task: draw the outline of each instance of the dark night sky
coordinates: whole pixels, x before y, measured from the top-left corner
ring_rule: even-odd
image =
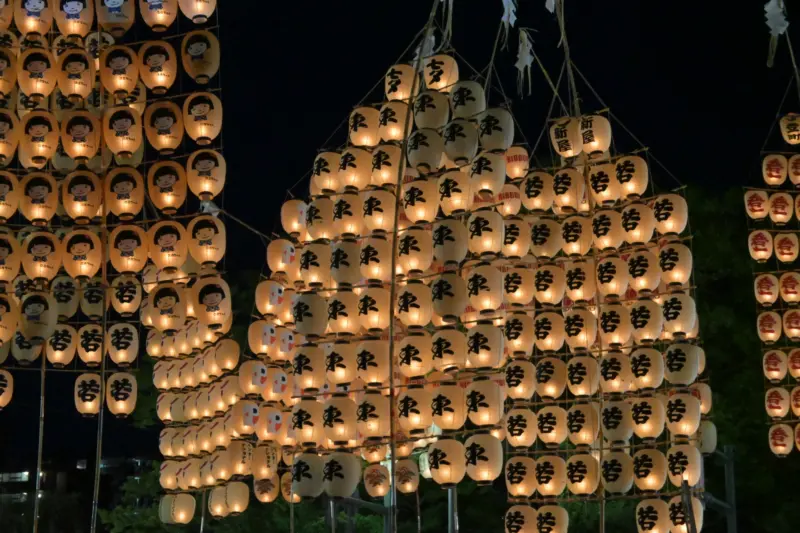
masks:
[[[583,0],[567,3],[569,36],[574,60],[613,111],[681,181],[718,187],[737,186],[753,181],[752,170],[791,74],[786,43],[782,41],[775,68],[766,69],[768,34],[763,21],[763,2],[664,2]],[[382,76],[425,23],[430,1],[414,0],[405,3],[358,0],[343,2],[250,2],[222,3],[221,26],[225,154],[229,166],[225,208],[267,234],[277,228],[284,191],[306,174],[321,146],[354,105]],[[500,0],[455,0],[454,47],[480,70],[488,63],[502,10]],[[45,457],[93,458],[95,422],[79,418],[68,391],[48,396]],[[0,419],[0,456],[4,462],[34,469],[36,451],[38,395],[20,395]],[[499,53],[496,64],[507,92],[515,98],[513,109],[528,139],[534,141],[543,126],[551,95],[540,73],[534,69],[534,94],[519,102],[515,90],[516,33],[508,50]],[[544,0],[520,0],[520,24],[535,29],[533,46],[555,78],[562,63],[554,17],[544,9]],[[157,454],[156,431],[140,431],[113,420],[107,425],[106,456]],[[261,240],[229,224],[229,270],[261,270],[265,260]],[[17,388],[38,391],[38,373],[17,373]],[[586,111],[601,108],[584,89]],[[346,131],[340,130],[331,145],[343,144]],[[75,379],[61,374],[52,381]],[[369,103],[381,100],[377,92]],[[297,190],[304,194],[306,181]]]

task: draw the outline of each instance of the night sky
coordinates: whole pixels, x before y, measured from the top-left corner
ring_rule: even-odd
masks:
[[[758,183],[753,170],[760,164],[759,152],[792,74],[785,39],[781,43],[774,69],[767,69],[768,30],[763,21],[763,2],[650,2],[618,0],[567,2],[567,26],[574,60],[612,110],[682,182],[724,187]],[[345,2],[223,2],[221,6],[222,79],[225,120],[223,131],[228,173],[224,208],[267,234],[279,229],[279,211],[286,190],[308,173],[318,149],[343,145],[347,133],[341,127],[328,145],[323,144],[365,93],[376,84],[425,23],[430,5],[428,1],[392,2],[349,0]],[[45,459],[93,458],[96,422],[79,418],[70,393],[74,374],[54,376],[48,389]],[[18,393],[11,407],[0,416],[0,466],[35,469],[38,415],[38,372],[16,373]],[[479,70],[488,64],[502,10],[500,0],[455,0],[453,47]],[[542,129],[552,94],[535,67],[533,93],[520,102],[516,92],[516,31],[507,50],[498,52],[496,65],[526,139],[533,143]],[[544,0],[520,0],[519,24],[533,29],[534,49],[555,79],[562,63],[555,18],[544,9]],[[157,455],[157,430],[142,431],[108,417],[105,456]],[[228,268],[231,279],[240,270],[261,270],[265,262],[262,240],[228,223]],[[603,108],[579,81],[584,112]],[[616,127],[618,147],[626,150],[638,147]],[[800,109],[794,91],[783,112]],[[378,103],[383,95],[380,88],[363,103]],[[307,179],[294,189],[300,197],[307,192]],[[800,34],[793,25],[795,40],[800,43]],[[462,63],[462,76],[471,74]]]

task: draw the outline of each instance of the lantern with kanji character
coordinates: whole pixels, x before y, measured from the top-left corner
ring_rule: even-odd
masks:
[[[611,350],[602,356],[600,360],[600,382],[603,392],[618,393],[624,393],[629,389],[633,378],[631,368],[630,360],[628,356],[619,351]]]
[[[774,312],[761,312],[757,318],[757,324],[758,334],[761,341],[767,344],[771,344],[778,340],[782,333],[782,323],[780,315]]]
[[[332,158],[332,165],[331,174],[338,172],[335,183],[337,191],[348,189],[353,190],[363,190],[371,180],[372,158],[370,154],[366,149],[352,147],[345,150],[338,159]],[[323,154],[328,154],[328,157],[338,155],[334,153],[322,153],[315,162],[315,166],[314,173],[321,172],[325,172],[317,167]],[[327,158],[323,159],[327,162]]]
[[[464,119],[455,119],[446,126],[443,132],[444,148],[446,156],[457,165],[464,166],[470,163],[474,158],[478,150],[478,131],[475,125],[469,121]]]
[[[475,193],[488,193],[493,196],[500,193],[505,182],[505,159],[502,153],[497,153],[490,151],[483,151],[477,155],[473,160],[469,172],[472,191]]]
[[[65,324],[58,324],[47,342],[45,349],[47,360],[57,368],[61,368],[71,363],[76,355],[77,346],[76,342],[78,337],[77,333],[72,326]]]
[[[669,505],[664,500],[653,498],[640,501],[636,508],[636,515],[637,531],[640,533],[668,533],[670,529],[670,512]]]
[[[421,224],[435,220],[439,205],[438,185],[436,180],[432,178],[419,178],[404,184],[402,188],[404,211],[409,220],[416,224]]]
[[[183,103],[183,121],[187,134],[201,146],[208,145],[219,136],[222,127],[223,115],[222,102],[215,94],[208,92],[192,93]]]
[[[433,279],[431,286],[433,311],[447,323],[454,323],[465,310],[468,302],[467,282],[456,272],[444,272],[438,277]]]
[[[421,280],[410,280],[405,286],[398,289],[397,295],[396,306],[397,316],[404,325],[414,328],[419,328],[423,327],[429,323],[432,313],[432,299],[430,290]]]
[[[531,226],[531,254],[540,259],[548,259],[557,255],[564,245],[562,234],[562,229],[559,223],[555,220],[542,218],[534,222]]]
[[[793,450],[794,446],[793,439],[792,440],[793,432],[791,426],[784,424],[775,424],[770,427],[768,434],[769,445],[772,453],[779,457],[785,457]]]
[[[418,87],[411,89],[415,82],[419,85],[419,80],[416,75],[414,69],[411,65],[403,64],[397,64],[390,67],[385,75],[384,92],[389,101],[406,100],[410,97],[412,92],[416,93]]]
[[[98,415],[102,399],[100,395],[101,389],[101,377],[97,374],[81,374],[75,382],[74,391],[74,396],[76,408],[81,415],[85,416],[93,416]]]
[[[318,445],[322,442],[324,436],[323,423],[324,411],[323,404],[319,402],[314,398],[303,398],[292,408],[291,422],[291,426],[295,433],[297,442],[306,447],[314,447]]]
[[[615,165],[612,163],[606,163],[593,166],[589,169],[589,176],[588,181],[592,196],[596,203],[606,206],[613,206],[619,198],[621,193],[619,182],[614,178],[615,170]]]
[[[355,455],[345,452],[333,452],[324,459],[323,474],[323,488],[327,495],[336,498],[350,497],[356,489],[361,479],[361,464],[359,458]]]
[[[596,360],[589,356],[579,356],[570,358],[567,364],[567,386],[572,394],[578,397],[587,397],[596,393],[599,385],[599,380],[598,365]]]
[[[503,364],[504,340],[503,330],[495,325],[489,320],[482,320],[468,330],[466,343],[467,351],[466,356],[470,366],[477,368],[498,368]]]
[[[763,230],[756,230],[751,232],[748,238],[748,244],[751,257],[755,260],[760,263],[766,262],[772,255],[773,251],[773,238],[770,232]]]
[[[550,209],[553,203],[555,194],[554,187],[554,180],[553,176],[545,172],[535,170],[528,173],[525,178],[520,184],[521,197],[522,205],[527,209],[535,213],[544,212]]]
[[[443,381],[439,387],[434,390],[431,404],[434,424],[444,431],[452,431],[461,429],[466,421],[467,416],[465,394],[464,389],[459,386],[457,382],[451,381]]]
[[[591,220],[583,216],[573,216],[564,220],[561,225],[562,243],[564,253],[572,257],[577,257],[587,255],[592,244]]]
[[[502,444],[500,440],[488,433],[481,432],[468,438],[464,443],[466,463],[466,472],[469,477],[477,482],[478,486],[485,486],[490,484],[499,476],[503,469],[503,455]]]
[[[426,87],[433,90],[442,90],[449,92],[452,85],[459,80],[459,70],[457,62],[452,56],[441,54],[427,57],[423,59],[423,69]]]
[[[432,238],[433,242],[433,258],[446,267],[458,266],[466,256],[468,249],[469,232],[463,222],[455,218],[448,218],[435,221],[433,228]]]
[[[474,118],[477,122],[480,143],[483,149],[501,152],[509,149],[513,143],[514,139],[514,120],[511,114],[508,110],[501,108],[490,108],[478,114]]]
[[[397,250],[398,256],[397,266],[407,275],[413,277],[421,274],[430,267],[433,258],[432,239],[431,232],[420,226],[412,226],[402,233],[398,238]]]
[[[768,207],[769,217],[772,222],[778,226],[783,226],[791,219],[793,212],[793,201],[791,195],[784,193],[774,193],[770,195]]]
[[[567,371],[567,366],[564,361],[555,357],[546,357],[538,361],[536,368],[536,391],[539,396],[546,400],[553,400],[559,398],[563,393],[566,387]]]
[[[427,454],[432,479],[443,488],[455,487],[464,477],[466,473],[465,452],[465,447],[460,441],[449,438],[439,440],[429,447]]]
[[[651,397],[643,397],[634,399],[631,403],[630,414],[633,424],[633,430],[637,437],[646,440],[652,440],[657,438],[663,433],[666,417],[664,404],[659,398]]]
[[[783,418],[788,414],[791,404],[791,398],[788,391],[779,387],[774,387],[767,390],[765,394],[765,408],[769,416],[774,420],[779,420]]]
[[[625,237],[620,213],[612,210],[601,210],[596,212],[592,219],[592,230],[594,245],[601,250],[615,250],[620,247]]]
[[[764,375],[771,383],[780,383],[786,376],[788,372],[788,360],[785,352],[778,350],[769,350],[764,355],[762,361]]]
[[[105,111],[103,117],[103,137],[106,145],[113,154],[122,160],[129,161],[142,144],[143,127],[141,114],[134,108],[127,106],[108,106]]]
[[[371,464],[363,471],[363,477],[365,488],[369,496],[373,498],[381,498],[388,494],[390,487],[390,474],[388,469],[384,466],[380,464]]]
[[[414,121],[418,129],[428,128],[437,130],[443,128],[447,122],[449,115],[449,101],[446,93],[435,90],[427,90],[419,93],[414,100],[413,105]]]
[[[771,154],[766,156],[765,156],[762,162],[762,175],[764,180],[767,185],[775,187],[782,185],[786,181],[788,174],[788,160],[784,155],[778,154]]]
[[[430,129],[420,129],[412,133],[407,144],[407,156],[410,167],[424,174],[426,174],[436,171],[441,165],[442,157],[444,153],[444,142],[441,136],[436,130]]]
[[[695,325],[697,318],[695,302],[691,296],[685,293],[673,293],[663,298],[662,305],[662,310],[664,321],[664,330],[672,336],[676,338],[685,338]]]
[[[636,343],[641,344],[649,344],[657,340],[662,335],[663,321],[663,316],[658,304],[651,300],[643,299],[637,301],[630,306],[630,313],[633,337]]]
[[[693,383],[697,377],[699,366],[699,348],[691,344],[672,344],[666,351],[664,356],[666,369],[665,374],[666,380],[674,385],[687,386]]]
[[[424,389],[422,385],[418,385],[414,384],[409,386],[406,390],[400,393],[397,402],[397,410],[400,426],[403,431],[409,432],[411,436],[424,434],[425,430],[432,424],[432,396],[430,392]]]
[[[688,524],[690,519],[689,514],[684,503],[684,495],[672,497],[668,502],[669,510],[669,516],[671,523],[670,533],[690,533],[691,530]],[[692,515],[694,522],[694,527],[697,532],[702,531],[704,508],[703,503],[697,498],[693,496],[691,498]]]
[[[769,212],[768,208],[769,204],[769,200],[766,191],[751,190],[746,192],[744,198],[746,211],[749,217],[754,220],[762,220],[766,218]]]
[[[379,440],[390,435],[390,417],[389,419],[390,400],[378,391],[367,390],[356,407],[357,428],[360,435],[362,435],[367,442],[371,440]]]
[[[348,397],[346,393],[336,393],[323,404],[323,416],[324,436],[338,446],[345,446],[352,440],[356,438],[357,420],[357,410],[356,403]]]
[[[633,484],[633,462],[630,456],[626,452],[614,450],[603,454],[600,463],[601,476],[605,490],[612,494],[625,494],[630,490]]]
[[[118,418],[124,418],[130,415],[135,408],[137,396],[137,383],[134,375],[127,373],[116,373],[109,376],[106,388],[106,402],[110,412]]]
[[[672,434],[679,436],[691,436],[696,432],[700,422],[701,412],[700,401],[694,396],[690,394],[680,393],[672,396],[668,399],[666,406],[667,427]]]
[[[463,368],[466,364],[467,346],[466,335],[451,325],[437,330],[432,339],[432,348],[434,368],[441,371],[448,371],[459,368]]]
[[[611,144],[611,126],[609,121],[606,117],[599,115],[585,115],[579,118],[579,127],[580,137],[582,141],[582,151],[587,154],[590,159],[596,159],[602,156],[607,151]],[[610,172],[609,176],[613,175]]]
[[[616,167],[616,177],[621,187],[621,194],[628,198],[636,198],[640,197],[646,192],[649,181],[649,172],[647,163],[642,157],[636,156],[625,156],[615,161]]]
[[[636,452],[633,457],[633,465],[634,481],[638,489],[642,491],[651,492],[659,491],[664,486],[667,475],[667,464],[665,456],[659,450],[646,448]]]
[[[604,438],[609,442],[622,444],[628,442],[632,436],[634,431],[631,406],[629,402],[624,401],[611,401],[604,403],[603,407],[600,412],[601,427],[603,431]]]
[[[576,156],[581,153],[583,146],[580,129],[580,119],[567,117],[556,120],[550,128],[550,138],[554,149],[562,158],[571,158]]]
[[[567,414],[563,408],[555,406],[546,406],[539,410],[536,416],[537,422],[538,438],[548,447],[556,447],[566,439],[568,434],[568,427]]]
[[[610,256],[599,260],[596,266],[597,284],[598,291],[602,297],[618,297],[627,291],[629,282],[627,263],[618,257]]]
[[[794,272],[786,272],[781,275],[778,281],[780,298],[785,302],[791,305],[800,301],[800,293],[797,288],[800,284],[800,276]],[[765,282],[763,278],[771,275],[767,274],[756,277],[756,290],[757,300],[766,307],[770,306],[758,299],[760,297],[765,298],[768,303],[770,300],[767,295],[771,289],[768,285],[772,282],[771,278],[767,277]],[[760,293],[764,293],[762,296]]]
[[[656,229],[660,235],[677,235],[683,232],[688,222],[688,207],[685,199],[677,194],[664,194],[656,197],[653,201],[653,211],[656,221]]]
[[[137,358],[139,345],[139,336],[138,331],[132,324],[126,323],[118,323],[113,325],[108,329],[106,337],[106,349],[112,361],[120,367],[126,367],[132,364]]]
[[[99,366],[102,360],[104,351],[104,339],[103,328],[95,324],[89,324],[78,329],[78,355],[82,362],[88,366],[93,367]]]
[[[656,389],[661,386],[664,378],[664,359],[660,352],[652,348],[639,348],[631,353],[630,358],[631,371],[633,376],[633,383],[636,388],[640,390]]]
[[[324,463],[322,458],[315,453],[301,453],[294,457],[292,468],[292,491],[302,497],[309,497],[313,498],[319,496],[323,489],[323,479]]]
[[[594,263],[582,260],[577,260],[565,264],[564,274],[565,276],[565,293],[568,298],[579,303],[585,303],[593,299],[595,295],[595,280],[593,264]],[[595,339],[586,339],[592,341]]]
[[[509,411],[505,419],[506,439],[511,446],[521,448],[527,448],[533,445],[536,439],[537,433],[536,425],[537,421],[536,413],[527,408],[517,408]]]
[[[430,334],[423,330],[421,331],[414,331],[403,337],[396,346],[396,351],[395,355],[400,373],[406,377],[411,379],[424,377],[432,368],[432,342]]]
[[[534,508],[526,505],[513,505],[506,513],[504,520],[505,527],[504,529],[505,533],[535,533],[537,530],[537,521],[538,513]]]

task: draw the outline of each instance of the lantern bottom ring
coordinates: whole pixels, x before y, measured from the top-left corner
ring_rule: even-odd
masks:
[[[163,156],[167,156],[175,154],[175,150],[171,148],[165,148],[159,150],[159,155]]]
[[[154,94],[157,95],[162,95],[166,93],[167,92],[167,88],[163,86],[158,86],[151,89]]]
[[[208,137],[200,137],[196,139],[196,143],[201,146],[207,146],[211,144],[212,139]]]
[[[195,78],[195,82],[202,85],[206,85],[210,81],[210,77],[206,75],[200,75]]]
[[[126,151],[125,150],[118,152],[117,156],[121,159],[125,159],[126,160],[132,158],[133,154],[131,151]]]

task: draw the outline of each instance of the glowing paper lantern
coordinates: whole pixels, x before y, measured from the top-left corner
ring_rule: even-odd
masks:
[[[89,417],[97,415],[101,406],[102,398],[100,395],[101,391],[101,382],[102,378],[96,374],[81,374],[75,382],[74,393],[74,397],[76,408],[80,414],[85,417]]]
[[[152,28],[154,32],[162,32],[167,30],[176,19],[178,11],[178,0],[140,0],[139,3],[141,16],[147,25]]]
[[[215,276],[211,277],[203,277],[192,286],[191,293],[191,302],[199,322],[213,331],[219,330],[232,314],[230,289],[228,285],[221,277]]]
[[[25,36],[38,37],[46,34],[51,29],[53,18],[53,7],[48,5],[46,1],[38,1],[22,0],[16,4],[14,11],[14,21],[16,26]]]
[[[12,283],[19,273],[22,258],[22,254],[19,243],[13,235],[0,233],[0,283],[5,284]],[[0,176],[0,181],[3,179]]]
[[[774,187],[782,185],[786,181],[788,174],[788,161],[785,156],[778,154],[766,155],[762,162],[762,172],[763,178],[766,184]]]
[[[135,407],[137,398],[137,382],[134,375],[127,373],[116,373],[109,376],[106,388],[106,402],[110,412],[118,418],[124,418],[130,415],[133,411]]]
[[[187,134],[201,146],[208,145],[219,135],[222,125],[222,103],[218,97],[211,92],[192,93],[184,102],[183,109],[184,122]]]
[[[117,167],[108,173],[105,180],[105,201],[110,211],[124,221],[130,220],[138,214],[143,207],[145,190],[143,178],[138,171],[130,167]]]
[[[24,132],[22,143],[26,150],[29,154],[34,164],[41,165],[51,158],[55,153],[59,138],[59,130],[57,121],[53,115],[45,111],[33,111],[25,115],[22,121],[22,128]]]
[[[101,266],[103,255],[104,255],[100,241],[96,234],[87,230],[74,230],[64,237],[63,261],[64,267],[68,274],[77,280],[87,279],[92,277],[97,273]]]
[[[39,279],[50,280],[55,277],[61,264],[62,256],[62,247],[55,235],[45,232],[33,232],[24,240],[22,245],[23,253],[23,268],[26,275],[32,279]]]
[[[115,269],[122,273],[135,273],[141,271],[147,261],[148,254],[147,247],[148,238],[143,229],[137,225],[119,225],[111,233],[109,237],[109,253],[111,262]]]
[[[213,33],[205,30],[197,30],[187,34],[183,39],[181,45],[183,69],[193,80],[202,85],[207,84],[211,77],[215,76],[219,70],[220,54],[219,41]],[[180,1],[182,5],[189,2]],[[198,3],[192,0],[192,4]]]
[[[137,55],[133,50],[126,46],[117,45],[106,48],[100,54],[100,79],[105,89],[119,98],[125,98],[135,90],[138,79],[139,63]],[[129,4],[133,3],[128,0]]]
[[[141,116],[134,108],[125,106],[107,107],[104,113],[103,122],[103,137],[107,146],[113,154],[126,161],[130,159],[141,145],[142,141],[142,121]]]
[[[768,435],[769,445],[772,453],[779,457],[785,457],[793,450],[794,446],[792,439],[793,431],[790,425],[783,424],[775,424],[770,427]]]
[[[149,243],[148,246],[150,257],[159,269],[170,269],[173,271],[181,267],[185,262],[188,255],[188,244],[183,226],[175,221],[162,221],[152,226],[148,232],[147,238]]]
[[[173,283],[160,284],[149,296],[149,303],[152,308],[158,312],[153,325],[159,330],[171,336],[176,333],[180,326],[184,323],[186,315],[186,301],[183,293],[183,289]]]

